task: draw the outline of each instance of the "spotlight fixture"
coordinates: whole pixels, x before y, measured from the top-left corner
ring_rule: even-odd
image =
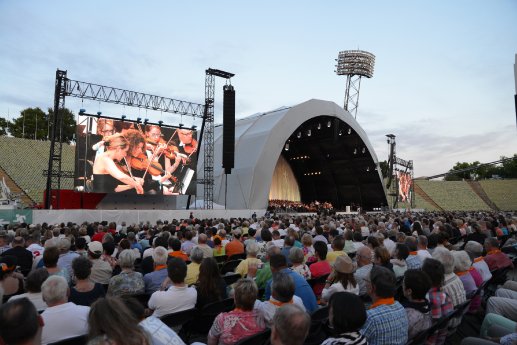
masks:
[[[285,145],[285,146],[284,150],[287,151],[289,151],[289,143],[288,141]]]
[[[147,125],[147,124],[149,121],[150,120],[146,118],[145,120],[144,118],[144,124]]]
[[[364,154],[366,150],[365,151],[365,147],[362,148],[362,153]]]
[[[341,129],[338,134],[340,135],[338,136],[342,136],[343,133]]]
[[[308,129],[307,133],[307,137],[308,135],[310,138],[311,134],[311,129]]]
[[[196,125],[192,125],[191,128],[193,130],[194,130],[198,127]]]
[[[353,154],[356,155],[357,153],[357,149],[354,149]]]
[[[80,109],[79,114],[79,115],[83,115],[86,111],[85,109]]]
[[[159,128],[160,127],[163,125],[163,121],[162,120],[158,121]]]
[[[137,123],[141,123],[142,119],[141,117],[138,117],[136,121]]]
[[[302,134],[300,131],[297,133],[297,138],[301,138]]]
[[[331,121],[329,120],[327,123],[327,127],[329,127],[330,129],[331,125]]]
[[[351,133],[351,128],[349,128],[348,131],[348,135],[352,134]]]
[[[126,115],[121,115],[121,119],[123,122],[126,118]]]
[[[370,171],[370,167],[368,166],[366,170],[368,173]]]
[[[317,128],[319,131],[321,128],[321,123],[318,123]]]
[[[101,110],[100,112],[99,110],[97,113],[97,116],[101,116],[102,114]]]
[[[182,123],[180,123],[179,126],[179,128],[183,128],[184,124]]]

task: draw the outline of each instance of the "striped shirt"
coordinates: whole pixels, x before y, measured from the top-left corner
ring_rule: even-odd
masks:
[[[322,344],[323,345],[367,345],[368,343],[365,337],[358,332],[350,332],[341,334],[336,338],[329,338],[325,340]]]

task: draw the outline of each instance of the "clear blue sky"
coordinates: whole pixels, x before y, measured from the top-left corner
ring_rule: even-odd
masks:
[[[38,106],[45,109],[52,105],[55,69],[67,69],[69,78],[202,103],[204,99],[204,71],[208,66],[236,73],[232,81],[237,93],[237,116],[242,117],[284,106],[290,106],[315,98],[343,104],[345,79],[334,74],[334,61],[339,51],[359,48],[377,55],[373,79],[363,79],[359,103],[358,121],[368,134],[380,160],[386,159],[388,150],[384,135],[390,133],[397,135],[397,152],[400,157],[414,160],[416,176],[445,172],[457,161],[490,161],[517,153],[517,137],[514,103],[515,86],[513,68],[517,51],[517,2],[512,0],[488,1],[465,0],[457,1],[198,1],[184,2],[162,1],[0,1],[0,74],[0,116],[14,118],[23,108]],[[107,115],[118,116],[125,113],[134,118],[138,116],[179,123],[177,116],[129,108],[67,98],[67,106],[75,112],[82,107],[92,112],[100,110]],[[218,79],[216,93],[216,121],[220,121],[223,81]],[[190,125],[191,119],[181,119]]]

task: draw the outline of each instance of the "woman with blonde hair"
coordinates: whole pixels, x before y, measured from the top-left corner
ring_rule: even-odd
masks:
[[[122,166],[126,166],[125,158],[129,149],[129,144],[126,138],[120,134],[116,134],[106,138],[105,143],[106,151],[98,156],[95,160],[93,167],[93,190],[99,192],[121,192],[135,188],[138,194],[143,194],[143,180],[138,178],[133,177],[124,172]],[[123,163],[121,166],[117,166],[117,163]]]

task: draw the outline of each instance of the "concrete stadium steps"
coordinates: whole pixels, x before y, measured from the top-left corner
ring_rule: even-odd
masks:
[[[431,181],[419,180],[418,185],[441,209],[451,211],[487,210],[491,209],[472,189],[466,181]]]
[[[480,185],[483,189],[492,202],[501,210],[517,210],[517,179],[510,179],[508,180],[487,180],[479,181]]]
[[[46,177],[42,172],[48,168],[48,160],[50,148],[50,141],[33,140],[0,136],[0,166],[29,198],[36,202],[42,202],[43,198],[43,194],[46,187]],[[63,144],[62,159],[62,170],[67,171],[65,170],[74,171],[75,147],[67,144]],[[61,183],[61,189],[73,189],[73,179],[68,179],[62,178]]]
[[[420,209],[424,209],[430,211],[443,211],[443,209],[430,198],[423,190],[419,185],[419,180],[414,180],[415,200],[415,208]]]
[[[499,209],[495,203],[491,200],[490,199],[480,184],[479,181],[468,181],[468,183],[472,189],[492,210],[499,211]]]
[[[21,196],[20,197],[20,199],[25,206],[30,206],[33,204],[34,200],[30,198],[10,176],[0,167],[0,181],[3,181],[5,178],[5,182],[7,186],[10,190],[12,194]]]

